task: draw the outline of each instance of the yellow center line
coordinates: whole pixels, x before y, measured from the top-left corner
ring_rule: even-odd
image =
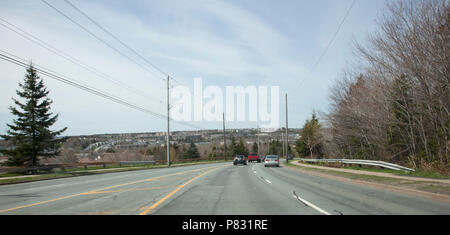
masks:
[[[93,191],[85,193],[82,193],[82,195],[87,195],[104,194],[111,193],[128,192],[141,191],[145,191],[159,189],[166,188],[175,187],[177,186],[166,186],[162,187],[156,187],[142,188],[128,189],[120,190],[102,191]]]
[[[79,196],[93,194],[98,193],[102,191],[106,191],[106,190],[124,186],[141,183],[153,181],[159,179],[177,175],[182,175],[190,173],[195,172],[201,171],[207,169],[216,168],[218,167],[205,167],[205,168],[187,171],[160,176],[142,180],[117,185],[103,188],[100,189],[87,192],[70,195],[53,199],[45,201],[29,204],[12,208],[8,209],[0,210],[0,213],[4,213],[12,211],[35,206],[49,203],[67,199]]]
[[[211,172],[221,168],[223,168],[226,166],[221,166],[223,167],[218,167],[210,170],[199,175],[191,179],[183,184],[179,186],[173,191],[168,194],[157,202],[143,211],[140,215],[146,215],[151,211],[160,205],[165,201],[171,197],[187,185],[191,183],[197,179]]]

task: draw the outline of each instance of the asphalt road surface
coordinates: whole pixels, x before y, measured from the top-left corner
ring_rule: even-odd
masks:
[[[266,168],[261,164],[253,163],[246,166],[233,166],[231,162],[226,163],[146,170],[67,178],[11,185],[0,186],[0,215],[19,214],[37,214],[41,215],[52,214],[64,215],[89,214],[132,214],[149,215],[153,214],[184,215],[313,215],[406,214],[450,214],[450,204],[442,202],[419,198],[369,187],[336,181],[306,174],[287,168]]]

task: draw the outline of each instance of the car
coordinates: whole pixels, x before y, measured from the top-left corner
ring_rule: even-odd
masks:
[[[267,156],[266,156],[264,164],[265,168],[266,167],[274,166],[279,167],[279,156],[277,155],[269,155]]]
[[[256,153],[250,153],[248,156],[248,160],[249,162],[253,162],[255,161],[259,163],[261,162],[261,161],[258,154]]]
[[[238,165],[240,164],[247,165],[247,160],[245,156],[243,155],[238,155],[234,158],[233,165]]]
[[[288,154],[287,157],[288,160],[293,160],[294,158],[292,154]]]
[[[264,162],[265,158],[265,156],[261,155],[259,157],[260,162]]]

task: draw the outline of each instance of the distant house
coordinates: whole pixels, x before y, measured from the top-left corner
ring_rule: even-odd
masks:
[[[202,136],[200,135],[189,135],[191,136],[186,136],[185,139],[186,142],[200,142],[202,140]]]
[[[8,158],[5,156],[0,156],[0,166],[7,161]]]

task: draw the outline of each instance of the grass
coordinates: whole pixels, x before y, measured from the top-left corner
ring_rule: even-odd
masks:
[[[347,178],[356,180],[360,180],[374,182],[399,182],[402,180],[393,178],[388,177],[376,176],[369,175],[357,174],[345,172],[341,172],[330,170],[321,169],[304,167],[292,164],[293,163],[283,163],[287,166],[296,168],[301,169],[323,173],[331,175],[339,176]]]
[[[436,193],[448,195],[450,195],[450,187],[448,186],[439,185],[433,184],[429,184],[431,185],[426,185],[418,188],[419,190]]]
[[[117,165],[108,165],[104,168],[103,166],[88,166],[86,170],[84,167],[72,168],[64,170],[60,169],[56,169],[51,173],[36,175],[33,176],[24,174],[16,173],[6,173],[0,174],[0,184],[9,184],[30,182],[44,180],[62,178],[89,175],[109,173],[140,170],[162,168],[166,168],[168,165],[162,165],[144,164],[124,166],[120,167],[117,163]],[[182,163],[173,163],[172,166],[175,167],[195,165],[217,163],[224,162],[224,160],[219,160],[215,161],[205,161]],[[17,176],[30,176],[28,177],[6,178],[9,177],[15,177]]]
[[[384,173],[388,173],[403,176],[420,177],[424,178],[437,179],[450,179],[450,177],[448,176],[443,175],[438,172],[419,170],[413,171],[415,172],[400,171],[394,170],[375,167],[367,167],[345,166],[341,166],[337,167],[329,164],[320,164],[320,166],[331,167],[333,167],[343,169],[350,169],[354,170],[367,171]],[[303,164],[307,165],[311,165],[315,166],[312,164],[301,162]]]
[[[401,186],[414,189],[421,191],[441,194],[450,196],[450,185],[442,183],[428,182],[412,179],[407,180],[387,177],[366,175],[329,170],[313,168],[299,166],[291,163],[283,163],[287,166],[304,170],[316,172],[345,178],[362,181],[379,183],[396,186]],[[416,176],[423,177],[428,176],[431,174],[418,171],[413,175]],[[375,169],[371,168],[370,170],[380,172],[389,172],[390,170],[386,171],[382,169]],[[360,171],[363,168],[359,168]],[[411,173],[406,175],[412,175]],[[437,176],[435,175],[430,175],[432,176]],[[440,177],[439,175],[436,177]]]
[[[0,178],[3,177],[11,177],[18,176],[22,176],[25,174],[15,173],[2,173],[1,175],[0,173]]]
[[[428,178],[439,179],[450,179],[450,177],[448,176],[443,175],[438,172],[426,171],[421,170],[417,170],[414,172],[403,174],[400,175],[404,175],[418,177]]]

